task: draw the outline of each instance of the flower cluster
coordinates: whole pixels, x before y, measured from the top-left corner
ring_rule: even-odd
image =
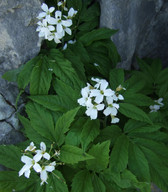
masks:
[[[70,28],[72,25],[72,19],[77,13],[77,11],[72,8],[71,8],[68,10],[65,6],[66,1],[62,2],[58,2],[58,7],[62,7],[64,11],[67,11],[67,15],[63,15],[62,11],[58,10],[55,11],[55,16],[53,17],[52,15],[55,9],[56,8],[52,7],[48,8],[48,7],[44,2],[41,7],[43,11],[44,12],[39,13],[38,17],[37,17],[40,21],[36,24],[38,24],[36,31],[39,32],[39,37],[49,40],[49,41],[54,40],[56,44],[57,43],[61,43],[61,39],[65,36],[65,32],[66,33],[70,35],[72,34],[72,32]]]
[[[98,115],[98,111],[102,111],[103,109],[103,114],[106,116],[111,116],[111,123],[117,123],[119,122],[119,118],[116,117],[117,113],[118,113],[119,105],[117,102],[117,101],[122,100],[124,100],[124,97],[118,92],[122,90],[122,89],[125,90],[125,88],[120,85],[119,85],[115,91],[109,88],[108,87],[109,83],[104,79],[92,78],[91,80],[97,83],[93,86],[91,86],[88,82],[86,87],[82,88],[81,92],[82,98],[78,99],[78,103],[82,106],[85,106],[86,108],[86,112],[85,112],[88,117],[89,115],[91,119],[96,119]]]
[[[51,157],[49,153],[46,152],[46,146],[44,142],[41,142],[40,145],[40,149],[36,150],[36,147],[32,141],[29,146],[25,149],[25,154],[21,157],[21,161],[26,164],[21,168],[21,169],[19,172],[19,176],[23,175],[23,173],[25,177],[28,178],[30,177],[31,169],[33,168],[35,172],[40,173],[41,185],[45,182],[46,184],[47,182],[48,175],[47,172],[51,172],[55,170],[56,163],[55,161],[51,162],[50,159],[54,156],[55,156],[59,157],[60,153],[59,151],[56,151],[54,155]]]
[[[163,98],[159,98],[158,100],[154,100],[154,101],[156,104],[155,105],[151,105],[149,106],[150,110],[150,114],[152,112],[158,112],[156,111],[160,110],[160,108],[164,106],[163,102]]]

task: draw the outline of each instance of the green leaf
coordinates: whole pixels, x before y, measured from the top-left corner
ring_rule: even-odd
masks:
[[[102,142],[108,140],[110,140],[112,145],[114,144],[116,140],[122,133],[120,127],[119,127],[115,125],[110,125],[112,126],[109,126],[101,130],[99,135],[97,139],[96,138],[96,142]]]
[[[63,145],[61,149],[61,153],[60,157],[62,162],[70,164],[74,164],[79,162],[80,161],[84,161],[89,159],[93,159],[94,157],[84,152],[83,151],[83,150],[75,146],[69,145],[64,145],[64,147]]]
[[[139,106],[149,106],[154,104],[154,101],[149,97],[145,95],[138,93],[132,93],[125,91],[123,95],[124,97],[124,102],[127,103],[134,104],[132,105]]]
[[[24,127],[23,133],[29,138],[29,140],[34,142],[38,144],[40,144],[41,140],[42,141],[47,145],[50,146],[51,144],[51,142],[46,138],[42,136],[36,131],[32,128],[30,121],[23,116],[20,115],[18,116],[20,121]]]
[[[17,147],[13,145],[0,145],[0,164],[1,164],[8,168],[18,171],[22,166],[23,165],[21,161],[21,150]]]
[[[57,121],[55,126],[54,135],[56,141],[55,141],[57,144],[59,146],[63,144],[65,140],[65,136],[64,134],[68,131],[71,124],[73,122],[76,115],[80,107],[78,107],[74,109],[67,112],[60,117]]]
[[[114,34],[118,31],[116,30],[109,29],[107,28],[101,28],[94,30],[85,34],[81,37],[78,39],[86,46],[87,46],[94,42],[95,41],[101,40],[108,39]]]
[[[132,119],[137,120],[144,122],[146,122],[152,124],[152,122],[148,116],[144,111],[137,107],[131,104],[125,103],[120,103],[120,105],[119,112],[126,116],[127,117]]]
[[[91,170],[98,172],[107,168],[109,161],[109,153],[110,141],[106,141],[100,144],[101,143],[99,143],[95,145],[92,146],[88,153],[89,154],[95,157],[95,159],[87,160],[87,167],[90,171]]]
[[[124,70],[122,69],[114,69],[110,71],[110,76],[109,80],[111,88],[114,90],[120,85],[123,85],[124,81]]]
[[[49,179],[47,180],[48,184],[46,186],[46,192],[68,192],[68,188],[67,186],[64,178],[60,171],[56,170],[54,170],[51,174],[50,172]]]
[[[91,142],[98,136],[100,131],[99,130],[100,124],[98,120],[93,121],[91,120],[87,120],[85,124],[84,123],[83,128],[81,134],[81,141],[82,147],[84,150],[85,152],[87,148],[87,147],[90,143]]]
[[[72,189],[71,192],[94,192],[93,188],[91,175],[88,170],[83,170],[79,172],[78,172],[73,179],[72,185]]]
[[[29,100],[30,99],[35,102],[50,110],[57,112],[57,111],[64,112],[69,110],[75,107],[76,107],[76,103],[75,106],[71,103],[71,105],[68,101],[67,103],[67,98],[66,96],[50,95],[39,95],[35,96],[29,96]]]
[[[42,136],[46,138],[52,140],[50,141],[54,141],[54,122],[52,116],[52,115],[48,110],[41,106],[35,103],[29,102],[26,106],[26,111],[30,119],[31,126]]]
[[[32,71],[34,67],[39,60],[39,56],[38,56],[34,58],[29,61],[24,65],[23,66],[23,67],[18,76],[17,83],[18,83],[18,87],[22,89],[25,89],[28,84],[29,84]]]
[[[168,167],[164,165],[164,164],[161,158],[152,151],[151,150],[146,148],[147,147],[141,147],[141,148],[145,155],[149,163],[151,179],[151,181],[157,185],[160,189],[164,191],[168,191],[168,182],[167,184],[168,176]]]
[[[168,68],[166,68],[160,72],[157,78],[156,83],[160,85],[163,85],[166,81],[167,83],[168,69]]]
[[[128,151],[129,141],[127,137],[128,136],[122,135],[120,136],[119,136],[115,143],[110,156],[110,161],[109,166],[110,164],[110,169],[116,172],[120,172],[124,170],[127,166],[128,162]]]
[[[65,139],[65,144],[79,146],[81,141],[81,134],[83,127],[83,126],[87,120],[86,118],[80,117],[79,119],[75,120],[72,124],[70,128],[70,130],[67,135]]]
[[[100,178],[94,173],[92,175],[92,180],[94,191],[95,192],[106,192],[106,188],[104,184]]]
[[[150,175],[148,162],[144,154],[139,147],[135,144],[130,143],[129,148],[129,157],[128,166],[131,171],[135,174],[140,181],[146,181],[150,182]]]
[[[13,82],[17,82],[17,79],[18,75],[22,69],[23,67],[22,66],[16,69],[11,70],[6,72],[2,75],[2,78],[8,81]]]
[[[3,192],[9,192],[13,191],[13,189],[21,191],[19,190],[21,190],[25,191],[25,188],[26,188],[32,184],[35,183],[36,179],[35,181],[36,178],[31,176],[29,179],[28,179],[23,176],[19,177],[18,174],[18,172],[14,171],[1,171],[0,174],[0,191]],[[26,189],[26,191],[26,192],[28,191]]]
[[[56,49],[51,49],[49,53],[49,60],[51,67],[53,70],[53,72],[56,76],[57,77],[65,83],[71,86],[76,89],[80,89],[79,90],[83,87],[83,83],[82,83],[73,67],[72,68],[71,62],[64,58],[63,54],[58,50]]]
[[[33,95],[41,95],[48,94],[49,88],[50,88],[50,84],[52,79],[52,72],[47,69],[51,68],[48,61],[48,58],[45,56],[40,55],[38,60],[35,66],[32,71],[30,78],[30,94]]]

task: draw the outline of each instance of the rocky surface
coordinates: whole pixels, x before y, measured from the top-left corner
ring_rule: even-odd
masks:
[[[38,44],[39,39],[36,30],[36,18],[38,14],[41,10],[41,0],[33,0],[29,1],[25,0],[17,0],[13,1],[9,0],[0,0],[0,86],[0,144],[7,144],[16,143],[24,139],[18,130],[19,129],[19,125],[16,113],[15,102],[18,92],[17,86],[13,83],[10,83],[1,78],[1,77],[7,70],[18,68],[22,64],[26,62],[38,54],[40,47]]]
[[[161,58],[164,65],[167,65],[168,61],[167,47],[168,43],[168,1],[164,0],[105,0],[100,0],[101,8],[101,26],[115,29],[119,29],[119,32],[112,37],[112,38],[116,45],[121,56],[122,61],[118,66],[126,69],[130,69],[133,64],[136,68],[135,59],[137,55],[141,58],[145,57],[156,58]]]

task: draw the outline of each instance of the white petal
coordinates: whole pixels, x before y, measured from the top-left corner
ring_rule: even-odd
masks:
[[[27,156],[23,155],[21,158],[21,160],[23,163],[30,164],[32,163],[32,158],[31,158]]]
[[[124,100],[124,98],[120,93],[118,96],[119,101],[120,100]]]
[[[57,23],[57,19],[56,19],[52,17],[51,17],[48,19],[48,23],[52,25],[56,25]]]
[[[119,109],[119,104],[113,103],[113,107],[116,107],[114,108]]]
[[[119,122],[119,118],[114,117],[113,119],[112,117],[111,123],[118,123]]]
[[[110,89],[106,89],[104,92],[104,95],[107,96],[112,96],[116,93]]]
[[[63,50],[66,50],[67,48],[67,43],[65,43],[63,47]]]
[[[51,13],[56,9],[54,7],[50,7],[49,10],[50,14]]]
[[[45,166],[45,170],[49,172],[53,172],[51,171],[55,170],[55,166],[53,166],[47,165],[49,166]]]
[[[47,152],[43,154],[43,157],[48,160],[50,160],[50,156]]]
[[[25,164],[19,172],[19,176],[23,175],[23,173],[24,173],[30,169],[32,165],[29,165]]]
[[[42,155],[41,151],[37,153],[33,158],[35,161],[36,162],[40,161],[42,157]]]
[[[60,11],[56,11],[55,14],[55,18],[60,19],[61,19],[62,15],[62,12]]]
[[[108,84],[109,83],[105,80],[101,80],[100,88],[101,90],[105,90],[107,88]]]
[[[42,151],[46,151],[46,146],[44,142],[41,142],[40,144],[40,148]]]
[[[43,11],[44,10],[46,13],[48,11],[48,7],[44,2],[41,7]]]
[[[43,183],[47,181],[48,176],[46,170],[42,170],[40,173],[40,177]]]
[[[100,95],[100,90],[94,89],[92,91],[91,89],[90,96],[91,97]]]
[[[118,112],[116,108],[112,107],[111,110],[111,115],[115,116],[117,113]]]
[[[104,97],[104,95],[100,94],[97,96],[96,97],[94,101],[98,104],[102,102]]]
[[[30,169],[26,171],[25,172],[24,174],[26,178],[29,178],[30,177],[30,173],[31,173]]]
[[[67,32],[70,36],[72,33],[72,32],[70,28],[65,28],[66,34]]]
[[[107,116],[111,114],[111,108],[109,107],[107,107],[103,112],[105,116]]]
[[[69,19],[67,20],[63,21],[65,20],[62,21],[62,25],[66,27],[70,27],[72,25],[72,21],[73,20]]]
[[[34,170],[37,172],[41,172],[42,168],[41,167],[38,163],[35,163],[33,166]]]
[[[57,32],[60,33],[63,31],[63,28],[61,24],[59,23],[58,22],[56,29],[57,27]]]
[[[104,104],[100,104],[96,106],[97,110],[99,110],[99,111],[104,109]]]
[[[69,17],[73,17],[74,13],[74,9],[72,8],[70,8],[69,12],[68,10],[68,15]]]
[[[54,31],[55,29],[55,27],[53,26],[48,26],[48,28],[50,31]]]
[[[46,13],[45,12],[41,12],[40,14],[39,12],[38,18],[42,18],[46,16]]]

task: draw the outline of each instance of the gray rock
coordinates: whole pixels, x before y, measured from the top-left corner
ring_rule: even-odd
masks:
[[[168,2],[163,0],[110,0],[100,0],[101,8],[101,20],[100,25],[103,27],[108,27],[114,29],[119,29],[119,32],[112,37],[112,39],[116,45],[121,56],[122,61],[118,66],[126,69],[130,69],[131,65],[135,65],[135,57],[137,56],[142,57],[160,58],[165,66],[168,62],[167,48],[168,40],[168,35]]]
[[[18,68],[22,64],[34,57],[39,53],[40,49],[39,40],[38,35],[36,31],[37,16],[41,10],[41,0],[33,0],[29,1],[25,0],[17,0],[13,1],[9,0],[2,0],[0,3],[0,78],[7,70]],[[16,83],[10,83],[1,78],[0,79],[0,85],[1,83],[0,92],[0,127],[0,144],[4,143],[7,144],[16,143],[22,140],[24,137],[18,132],[19,126],[18,120],[16,115],[17,111],[15,107],[15,103],[18,92],[19,92]]]

